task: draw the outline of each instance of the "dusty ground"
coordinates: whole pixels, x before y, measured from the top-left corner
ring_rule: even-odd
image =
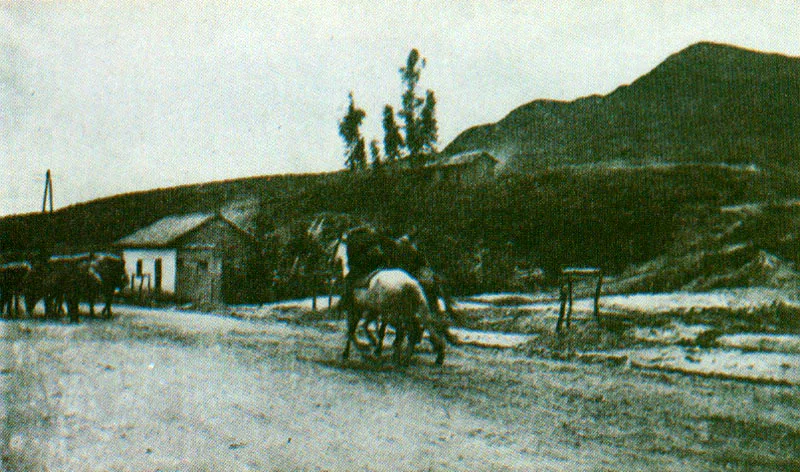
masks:
[[[194,313],[122,308],[113,322],[88,321],[76,326],[25,321],[0,323],[0,405],[2,461],[5,470],[621,470],[800,470],[800,387],[769,385],[653,371],[608,362],[592,363],[531,357],[519,351],[460,346],[450,348],[444,367],[434,366],[431,353],[422,351],[406,369],[361,360],[339,361],[343,337],[340,323],[290,323],[274,320],[245,320]]]

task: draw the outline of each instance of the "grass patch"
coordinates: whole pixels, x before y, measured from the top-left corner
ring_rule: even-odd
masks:
[[[636,343],[629,325],[621,324],[599,326],[594,320],[574,321],[571,327],[557,334],[550,330],[541,331],[537,338],[521,346],[519,350],[527,354],[562,359],[573,359],[577,353],[592,350],[611,350],[629,347]]]
[[[800,308],[782,302],[776,301],[769,305],[760,307],[736,309],[726,308],[709,308],[693,309],[687,312],[669,314],[687,324],[708,324],[725,333],[750,332],[777,333],[800,333]]]

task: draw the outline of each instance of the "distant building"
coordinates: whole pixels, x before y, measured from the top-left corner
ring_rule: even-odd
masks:
[[[486,151],[470,151],[449,156],[441,157],[425,165],[425,169],[432,173],[434,182],[446,182],[467,185],[473,185],[494,177],[495,166],[499,163],[497,159]]]
[[[249,283],[247,276],[251,263],[259,254],[259,243],[255,237],[218,213],[196,213],[192,214],[168,216],[115,242],[126,262],[126,269],[131,281],[130,289],[135,292],[171,297],[181,302],[188,301],[205,304],[238,303],[248,298]]]

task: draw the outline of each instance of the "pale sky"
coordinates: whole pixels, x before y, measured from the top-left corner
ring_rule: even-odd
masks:
[[[343,146],[336,126],[346,109],[349,90],[368,115],[362,130],[367,140],[382,139],[381,114],[385,103],[398,108],[402,90],[398,70],[414,46],[428,61],[422,75],[420,94],[429,88],[436,92],[441,149],[467,127],[499,120],[517,106],[539,98],[570,100],[590,94],[604,94],[641,76],[673,53],[701,39],[800,57],[800,5],[795,1],[630,1],[626,2],[474,1],[420,1],[230,2],[206,0],[166,1],[0,1],[0,215],[40,210],[46,168],[52,169],[56,207],[123,192],[255,175],[329,171],[343,167]]]

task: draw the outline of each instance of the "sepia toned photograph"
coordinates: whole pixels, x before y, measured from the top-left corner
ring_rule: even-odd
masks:
[[[0,471],[800,471],[800,4],[793,0],[757,1],[330,0],[281,2],[269,0],[0,0]]]

